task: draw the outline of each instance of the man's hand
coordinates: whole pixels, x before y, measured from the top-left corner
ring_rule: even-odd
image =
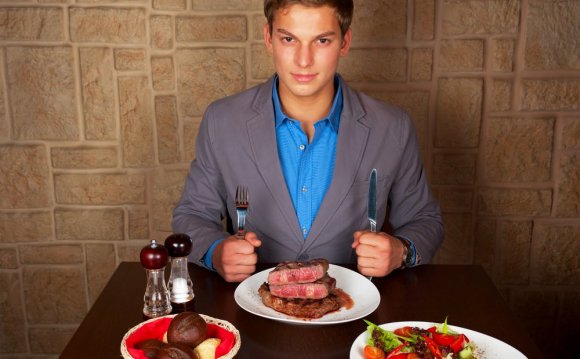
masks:
[[[400,240],[383,232],[377,233],[366,231],[358,231],[354,233],[354,240],[352,245],[357,255],[357,266],[360,273],[366,276],[379,277],[385,276],[401,266],[404,247]]]
[[[217,245],[213,253],[212,258],[213,265],[217,272],[228,282],[241,282],[255,272],[258,258],[255,249],[261,245],[261,241],[259,240],[254,232],[246,232],[243,239],[234,235],[227,238]]]

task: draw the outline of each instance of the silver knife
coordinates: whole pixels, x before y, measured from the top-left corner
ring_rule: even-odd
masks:
[[[370,225],[370,229],[372,232],[376,232],[377,218],[377,211],[376,207],[377,197],[377,171],[374,167],[371,171],[369,179],[368,205],[368,218]]]

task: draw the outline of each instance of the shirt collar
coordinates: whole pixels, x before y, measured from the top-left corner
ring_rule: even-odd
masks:
[[[336,90],[332,106],[330,110],[329,115],[321,120],[325,120],[328,119],[334,132],[338,132],[343,105],[342,86],[340,75],[335,75],[334,80],[334,86]],[[277,127],[281,125],[286,119],[293,120],[284,114],[282,109],[278,91],[278,77],[276,74],[272,91],[272,98],[274,107],[275,119],[275,126]]]

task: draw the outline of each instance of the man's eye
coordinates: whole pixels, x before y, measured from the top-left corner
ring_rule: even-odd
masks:
[[[325,38],[321,38],[320,40],[319,38],[319,43],[322,44],[326,44],[330,43],[330,40]]]
[[[285,42],[292,42],[293,40],[293,38],[288,36],[284,36],[286,37],[282,37],[282,41]]]

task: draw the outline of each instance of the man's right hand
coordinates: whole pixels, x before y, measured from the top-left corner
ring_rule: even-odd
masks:
[[[243,239],[234,235],[227,238],[217,245],[212,256],[212,261],[214,269],[228,282],[240,282],[247,278],[255,272],[258,258],[255,249],[261,245],[261,241],[259,240],[254,232],[246,232]]]

